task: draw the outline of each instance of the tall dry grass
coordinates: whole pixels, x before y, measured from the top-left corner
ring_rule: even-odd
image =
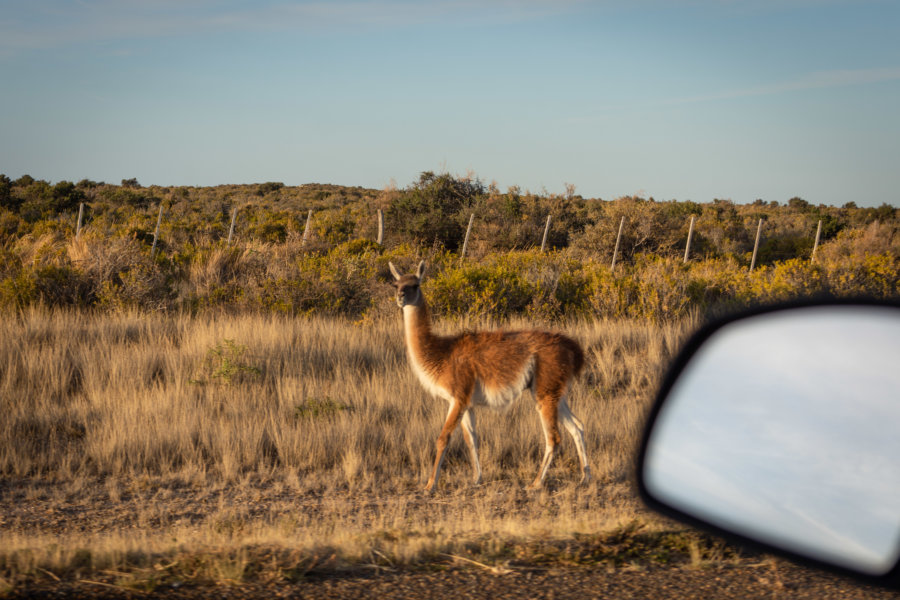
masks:
[[[401,563],[434,552],[460,552],[477,540],[566,536],[608,530],[632,519],[640,512],[629,478],[643,418],[660,372],[693,324],[662,325],[635,321],[586,320],[561,327],[586,348],[586,370],[571,392],[570,405],[586,426],[586,441],[595,481],[585,489],[577,489],[578,463],[573,444],[566,438],[545,492],[527,495],[521,488],[537,473],[543,444],[533,399],[527,393],[505,414],[482,409],[478,414],[484,484],[474,488],[461,434],[455,433],[437,496],[420,497],[446,410],[446,402],[426,396],[407,364],[399,315],[363,325],[340,319],[317,318],[301,320],[269,315],[204,317],[28,311],[0,323],[0,473],[8,486],[36,506],[76,505],[71,522],[92,523],[90,536],[64,520],[46,528],[37,523],[0,526],[8,557],[29,548],[24,569],[72,563],[78,548],[94,548],[94,563],[117,569],[136,556],[121,524],[106,515],[116,507],[143,531],[139,545],[149,553],[181,552],[193,547],[239,548],[263,543],[296,550],[308,558],[326,547],[347,560],[364,560],[374,551]],[[460,323],[443,322],[437,330],[456,330]],[[3,501],[13,507],[11,491]],[[514,321],[509,327],[532,326]]]

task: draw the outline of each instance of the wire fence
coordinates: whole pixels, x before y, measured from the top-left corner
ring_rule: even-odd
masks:
[[[626,224],[626,218],[622,215],[618,228],[610,266],[613,272],[621,255],[621,243]],[[757,226],[748,273],[755,269],[764,227],[764,219],[760,218]],[[691,215],[684,249],[683,262],[689,263],[691,255],[691,246],[694,236],[696,215]],[[473,211],[469,217],[459,259],[461,265],[465,260],[476,215]],[[157,250],[161,226],[163,222],[164,210],[163,204],[160,203],[150,254],[155,254]],[[384,245],[385,227],[384,212],[377,208],[376,215],[377,225],[375,242],[379,245]],[[309,238],[311,225],[314,218],[314,210],[308,209],[301,239],[301,246],[305,246]],[[239,209],[235,207],[232,212],[226,243],[231,245],[235,240],[235,227],[237,222]],[[820,218],[817,224],[813,247],[809,257],[811,261],[815,259],[815,255],[821,240],[823,222]],[[552,215],[548,214],[546,220],[539,250],[546,253]],[[77,240],[81,236],[85,211],[85,204],[80,202],[75,236]]]

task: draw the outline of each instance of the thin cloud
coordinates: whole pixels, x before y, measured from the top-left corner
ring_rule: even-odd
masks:
[[[260,3],[248,8],[223,8],[216,3],[206,1],[149,3],[102,0],[87,0],[77,3],[51,6],[29,3],[9,11],[0,27],[0,50],[8,55],[17,51],[65,47],[87,43],[192,35],[223,32],[256,32],[302,30],[319,31],[348,27],[392,28],[440,23],[460,25],[530,21],[573,10],[575,6],[585,4],[582,0],[555,2],[544,0],[478,2],[474,0],[440,0],[433,2],[416,2],[409,0],[360,0],[345,2],[294,2]]]
[[[685,104],[737,99],[749,97],[778,95],[791,92],[866,85],[900,80],[900,67],[885,67],[850,70],[821,71],[804,75],[794,80],[783,82],[752,87],[712,94],[670,99],[664,104]]]
[[[708,94],[655,100],[649,100],[643,103],[628,103],[599,105],[594,107],[591,115],[565,117],[565,122],[578,125],[592,124],[608,118],[613,114],[640,108],[645,109],[657,107],[708,103],[754,97],[773,96],[796,92],[868,85],[900,81],[900,67],[886,67],[849,70],[820,71],[801,76],[794,80]]]

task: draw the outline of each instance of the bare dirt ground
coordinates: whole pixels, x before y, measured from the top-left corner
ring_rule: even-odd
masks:
[[[570,566],[521,562],[498,569],[452,561],[401,568],[367,566],[330,572],[313,572],[293,582],[245,582],[239,585],[166,582],[149,590],[132,589],[98,578],[55,581],[45,578],[17,585],[6,593],[6,598],[250,598],[445,598],[685,598],[900,598],[900,590],[887,590],[765,556],[747,555],[734,559],[662,565],[637,561],[619,566]],[[151,487],[122,490],[116,502],[110,501],[109,490],[101,484],[79,490],[64,491],[51,484],[5,482],[0,485],[0,535],[29,533],[58,534],[146,531],[181,523],[201,523],[225,505],[242,505],[242,513],[252,518],[279,510],[297,510],[298,502],[315,511],[315,499],[296,497],[287,489],[265,498],[256,495],[251,486],[238,490],[155,489]]]

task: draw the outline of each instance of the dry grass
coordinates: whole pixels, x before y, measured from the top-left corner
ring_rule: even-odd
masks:
[[[587,444],[595,482],[579,489],[577,455],[567,437],[544,492],[529,495],[521,489],[537,472],[543,444],[532,398],[526,394],[507,414],[483,410],[478,414],[484,485],[471,486],[471,470],[460,434],[455,434],[437,495],[420,496],[447,405],[425,395],[406,363],[400,318],[361,324],[332,319],[295,320],[272,316],[168,317],[139,314],[95,315],[35,310],[0,323],[0,516],[0,577],[9,582],[47,572],[60,576],[103,576],[117,584],[142,585],[170,577],[218,581],[297,576],[311,569],[352,564],[389,568],[447,555],[475,557],[483,561],[515,558],[515,549],[543,540],[553,544],[586,535],[605,535],[636,519],[649,522],[635,498],[630,477],[639,431],[659,373],[693,324],[663,325],[626,321],[580,322],[561,327],[585,346],[588,367],[569,397],[572,408],[585,424]],[[437,328],[445,331],[460,325],[445,323]]]

